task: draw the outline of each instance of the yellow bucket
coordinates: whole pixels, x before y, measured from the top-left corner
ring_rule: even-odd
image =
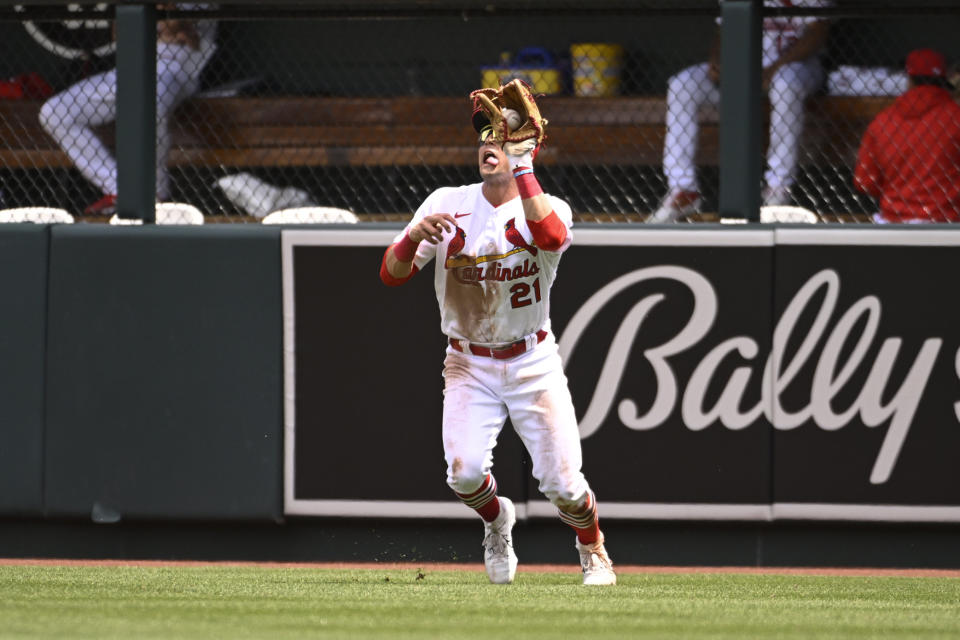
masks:
[[[499,68],[487,67],[482,70],[482,87],[487,88],[497,88],[515,78],[519,78],[529,85],[535,94],[559,94],[563,91],[562,77],[559,71],[555,69],[548,69],[513,67],[505,67]]]
[[[572,69],[573,87],[575,95],[582,97],[605,97],[619,95],[624,53],[622,45],[602,43],[579,43],[571,45],[570,50]]]
[[[561,72],[556,66],[552,53],[547,49],[540,47],[527,47],[520,50],[513,57],[507,52],[502,53],[499,66],[481,67],[482,79],[482,86],[486,88],[497,88],[515,78],[519,78],[530,86],[533,92],[537,94],[560,94],[563,90],[563,78]]]

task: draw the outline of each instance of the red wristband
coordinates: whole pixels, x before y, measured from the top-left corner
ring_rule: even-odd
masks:
[[[544,193],[532,170],[518,175],[515,172],[515,180],[517,184],[519,193],[522,199],[528,199]]]
[[[414,276],[418,271],[416,265],[411,265],[410,273],[406,276],[401,278],[394,277],[389,271],[387,267],[387,257],[391,249],[389,247],[384,253],[381,263],[380,276],[382,281],[388,286],[398,286],[404,284]]]
[[[396,259],[401,262],[411,262],[414,260],[419,243],[413,242],[407,233],[400,241],[395,244],[393,249]]]

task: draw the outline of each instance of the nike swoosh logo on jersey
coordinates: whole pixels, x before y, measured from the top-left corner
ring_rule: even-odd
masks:
[[[464,217],[472,214],[472,212],[467,212],[469,213],[456,213],[454,217],[457,218]]]

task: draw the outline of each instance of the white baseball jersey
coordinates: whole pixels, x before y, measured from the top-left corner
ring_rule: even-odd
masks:
[[[408,228],[430,214],[447,213],[455,217],[457,225],[452,232],[444,232],[443,240],[435,245],[425,241],[420,243],[414,262],[419,270],[436,257],[435,286],[441,314],[441,330],[449,337],[484,346],[497,346],[518,341],[542,329],[549,330],[549,292],[555,278],[561,253],[571,242],[572,213],[568,204],[553,196],[547,196],[555,212],[568,229],[567,240],[557,252],[548,252],[534,246],[519,197],[494,208],[482,194],[482,182],[466,186],[441,188],[431,194],[416,212]],[[403,237],[406,230],[396,237],[395,242]]]
[[[762,51],[762,66],[767,67],[777,61],[785,50],[798,40],[809,25],[822,19],[821,17],[807,16],[766,16],[763,22]],[[764,0],[764,6],[770,8],[820,8],[832,6],[833,0]],[[716,22],[720,24],[720,17]]]

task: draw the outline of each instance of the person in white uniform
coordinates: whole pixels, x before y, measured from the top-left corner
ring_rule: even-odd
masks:
[[[84,209],[86,215],[109,215],[115,212],[117,188],[117,163],[111,151],[96,134],[92,128],[117,120],[117,72],[115,68],[81,80],[46,101],[40,109],[39,120],[43,127],[65,152],[82,175],[103,192],[103,197]],[[198,90],[201,72],[215,52],[217,25],[214,20],[159,20],[157,24],[157,97],[156,101],[157,131],[156,191],[158,202],[170,197],[170,180],[167,168],[167,157],[171,146],[169,120],[176,107]],[[211,8],[208,4],[167,3],[158,5],[161,10]]]
[[[828,37],[829,20],[814,16],[768,16],[763,21],[762,44],[762,88],[768,94],[770,105],[769,138],[762,205],[789,205],[798,162],[799,140],[803,130],[806,99],[822,85],[825,76],[819,55]],[[698,185],[694,160],[699,142],[700,124],[698,114],[703,105],[719,106],[720,102],[719,30],[708,62],[685,68],[669,79],[666,103],[666,131],[663,152],[663,170],[669,188],[659,207],[646,221],[653,223],[674,222],[701,210],[703,199]],[[764,0],[764,7],[797,7],[822,8],[832,4],[831,0]]]
[[[491,583],[512,583],[518,562],[512,543],[512,529],[516,519],[514,503],[498,494],[492,470],[493,449],[508,416],[532,458],[532,473],[541,491],[558,509],[560,519],[574,529],[585,585],[615,585],[616,578],[598,522],[596,500],[581,470],[582,459],[578,425],[556,341],[549,325],[549,297],[561,255],[572,243],[572,214],[567,202],[543,192],[532,170],[536,150],[531,141],[500,145],[493,140],[488,118],[476,107],[472,121],[480,134],[478,161],[482,182],[465,186],[441,188],[431,194],[385,252],[379,274],[386,285],[401,285],[435,259],[434,282],[441,315],[441,330],[447,337],[442,434],[449,485],[463,503],[477,511],[484,522],[484,560]]]

